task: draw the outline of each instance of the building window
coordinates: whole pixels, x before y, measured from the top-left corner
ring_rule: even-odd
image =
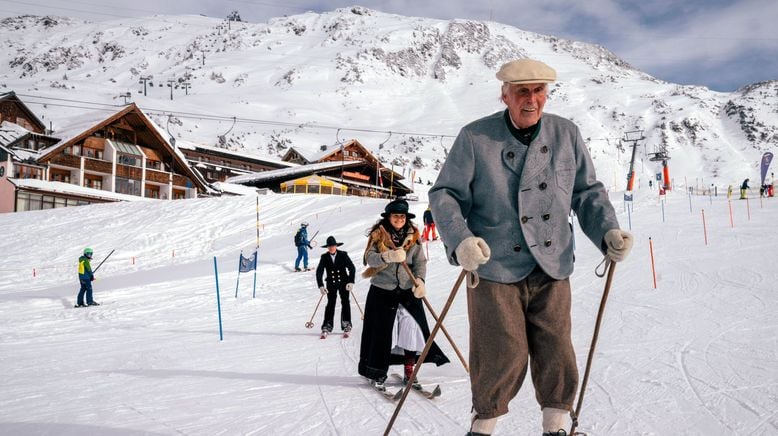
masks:
[[[103,182],[102,177],[98,177],[87,175],[85,175],[84,184],[85,187],[87,187],[95,189],[102,190],[102,184]]]
[[[141,161],[138,157],[130,155],[122,154],[117,154],[117,163],[124,165],[137,167],[141,167]]]
[[[104,154],[103,150],[96,149],[84,147],[83,150],[83,156],[89,158],[95,159],[102,160]]]
[[[140,196],[141,194],[141,182],[138,180],[116,177],[116,192],[126,194]]]
[[[162,170],[162,164],[160,161],[152,160],[147,160],[146,165],[147,169],[150,169],[160,171]]]
[[[14,178],[25,179],[42,179],[42,170],[39,168],[31,167],[23,165],[16,165],[14,168]]]

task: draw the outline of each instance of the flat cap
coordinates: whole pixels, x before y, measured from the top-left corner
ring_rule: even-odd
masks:
[[[556,71],[544,63],[533,59],[518,59],[506,63],[502,65],[496,76],[500,81],[515,84],[538,83],[550,83],[556,81]]]

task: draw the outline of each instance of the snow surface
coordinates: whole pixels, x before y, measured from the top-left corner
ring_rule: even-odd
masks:
[[[260,256],[256,298],[252,298],[252,274],[241,274],[238,297],[235,292],[239,251],[250,253],[256,243],[256,197],[230,197],[160,202],[127,202],[3,215],[0,221],[0,274],[0,434],[113,435],[381,435],[395,405],[373,392],[356,372],[362,323],[354,306],[354,336],[345,340],[337,333],[324,341],[317,339],[323,308],[314,316],[315,329],[304,328],[319,298],[313,272],[293,273],[293,234],[300,221],[309,221],[319,244],[332,233],[359,266],[367,229],[383,210],[384,201],[345,197],[305,195],[260,195]],[[724,196],[690,198],[682,191],[669,193],[663,209],[654,191],[638,190],[633,212],[627,215],[619,193],[612,194],[623,228],[632,227],[636,240],[632,255],[616,269],[582,413],[580,430],[590,435],[765,435],[778,433],[778,342],[775,229],[778,199],[731,201],[734,228],[730,225],[729,204]],[[424,383],[440,383],[444,396],[431,402],[411,392],[391,434],[412,435],[462,435],[468,429],[470,404],[469,378],[442,334],[437,341],[452,362],[440,368],[425,364],[420,375]],[[576,270],[572,277],[574,341],[582,371],[605,281],[593,275],[601,256],[576,227]],[[529,380],[498,425],[496,435],[539,435],[539,413]],[[85,246],[94,247],[96,263],[112,249],[117,250],[96,274],[95,297],[103,306],[74,310],[77,259]],[[447,264],[440,241],[429,244],[428,299],[440,313],[459,270]],[[466,356],[469,349],[465,291],[461,289],[444,324]],[[219,341],[214,255],[218,261],[224,340]],[[369,283],[359,277],[354,291],[362,308]],[[653,243],[657,288],[652,287],[649,240]],[[427,203],[414,201],[412,211],[421,215]],[[704,242],[701,207],[707,223],[708,246]],[[312,265],[324,249],[312,249]]]

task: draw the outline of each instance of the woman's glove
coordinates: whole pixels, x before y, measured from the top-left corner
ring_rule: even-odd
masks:
[[[422,278],[416,278],[415,282],[415,286],[413,286],[412,291],[415,297],[418,299],[425,298],[426,294],[425,284]]]
[[[328,290],[325,287],[321,286],[323,287],[319,287],[319,289],[322,295],[326,295],[328,294]]]
[[[607,248],[606,255],[614,262],[620,262],[624,260],[631,250],[634,242],[634,238],[629,232],[618,229],[612,229],[605,233],[604,238],[603,238]]]
[[[348,283],[345,285],[345,289],[350,292],[353,290],[354,284],[355,283]]]
[[[461,267],[467,271],[475,271],[479,265],[486,263],[490,259],[491,250],[485,241],[479,237],[472,236],[464,239],[458,246],[455,251],[456,258]]]
[[[381,254],[382,259],[387,263],[403,263],[406,259],[406,252],[401,248],[391,250],[387,250]]]

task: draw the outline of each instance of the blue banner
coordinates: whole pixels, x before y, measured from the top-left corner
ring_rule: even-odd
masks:
[[[250,257],[246,258],[241,253],[240,257],[240,261],[239,272],[249,272],[256,269],[257,261],[257,251],[255,251]]]
[[[774,155],[770,152],[766,152],[762,157],[761,162],[761,181],[760,185],[764,185],[768,169]]]

